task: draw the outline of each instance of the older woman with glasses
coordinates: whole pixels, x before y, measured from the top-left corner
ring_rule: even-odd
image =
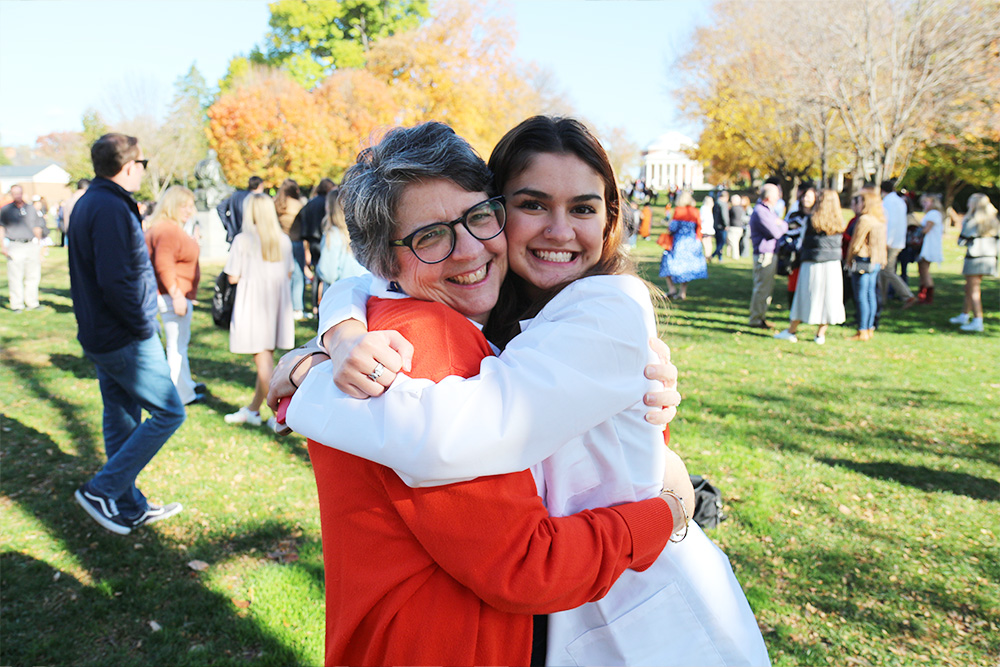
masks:
[[[436,383],[404,376],[379,398],[358,402],[333,389],[333,378],[324,366],[309,374],[289,409],[289,424],[321,442],[390,466],[413,485],[424,488],[452,481],[531,468],[550,514],[559,516],[658,495],[665,486],[691,498],[690,482],[679,458],[664,446],[663,434],[648,422],[639,396],[653,387],[639,376],[652,357],[647,343],[657,332],[648,288],[635,274],[622,238],[619,194],[611,165],[598,140],[579,121],[538,116],[525,121],[502,138],[489,161],[498,193],[503,194],[507,212],[505,233],[510,274],[484,331],[493,343],[507,346],[499,357],[484,357],[476,378],[448,377]],[[695,524],[644,573],[627,572],[603,599],[548,616],[546,659],[549,664],[766,665],[767,652],[747,601],[724,555]],[[381,394],[409,355],[402,342],[376,331],[356,345],[335,381],[346,393]],[[321,332],[348,313],[363,319],[365,302],[353,301],[344,309],[336,286],[322,306]],[[476,261],[458,276],[456,287],[477,285],[490,278],[489,266]],[[334,342],[344,322],[327,334],[327,343]],[[359,252],[371,268],[376,255]],[[385,291],[373,281],[375,297]],[[451,218],[442,210],[436,220]]]
[[[317,479],[324,547],[327,617],[326,658],[327,665],[351,664],[525,665],[529,662],[532,645],[532,614],[559,611],[602,597],[628,567],[642,569],[652,564],[672,533],[684,526],[684,510],[675,494],[550,519],[530,473],[525,470],[430,488],[409,488],[390,468],[311,442],[308,447]],[[496,302],[508,266],[503,199],[490,195],[490,172],[467,143],[442,124],[432,123],[390,131],[378,145],[364,151],[345,176],[342,189],[353,245],[369,268],[386,280],[385,290],[367,303],[369,327],[396,330],[413,342],[417,352],[410,374],[434,382],[449,376],[473,376],[492,349],[480,330]]]

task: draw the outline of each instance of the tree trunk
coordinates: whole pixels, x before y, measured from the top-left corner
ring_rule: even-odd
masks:
[[[857,156],[854,170],[851,181],[851,186],[850,199],[853,199],[861,190],[865,181],[865,175],[863,161],[860,155]]]
[[[943,205],[946,210],[953,205],[954,200],[957,193],[965,184],[964,182],[953,174],[948,174],[945,178],[945,186],[943,194],[942,192]]]

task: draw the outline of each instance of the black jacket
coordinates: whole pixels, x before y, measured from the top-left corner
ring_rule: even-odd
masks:
[[[814,263],[840,260],[842,256],[842,234],[825,235],[817,232],[810,223],[805,230],[800,255],[801,261]]]
[[[110,352],[138,340],[144,340],[157,333],[157,284],[142,230],[137,206],[130,193],[112,181],[98,176],[73,208],[73,223],[68,231],[71,290],[74,311],[78,324],[78,339],[85,350],[96,353]]]
[[[231,244],[236,235],[240,233],[242,229],[242,214],[244,201],[249,194],[248,190],[238,190],[221,202],[217,207],[217,211],[227,234],[226,242]]]
[[[314,251],[319,247],[322,237],[322,226],[325,213],[325,203],[326,195],[314,197],[306,203],[297,215],[293,226],[298,225],[302,240],[309,242]]]
[[[730,224],[730,207],[728,202],[722,202],[715,198],[713,209],[713,226],[717,233],[726,229]]]

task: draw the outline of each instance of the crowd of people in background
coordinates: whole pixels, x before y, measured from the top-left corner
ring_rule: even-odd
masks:
[[[708,264],[752,256],[753,276],[748,325],[769,331],[774,328],[765,318],[779,276],[787,276],[787,295],[791,324],[774,334],[775,338],[796,342],[800,323],[817,325],[816,343],[824,344],[829,325],[846,323],[846,306],[855,303],[856,341],[870,341],[888,304],[900,300],[902,309],[934,303],[935,288],[931,267],[944,261],[943,239],[946,222],[958,220],[963,229],[958,242],[968,248],[964,268],[966,291],[962,314],[950,319],[964,331],[983,331],[980,289],[982,277],[996,275],[997,235],[989,221],[996,219],[995,209],[986,194],[978,193],[969,198],[966,217],[944,209],[941,196],[933,192],[918,196],[897,192],[894,180],[886,180],[879,188],[867,182],[848,203],[853,216],[848,220],[841,211],[843,193],[803,183],[787,211],[777,179],[768,180],[760,189],[755,205],[750,196],[718,188],[707,193],[697,207],[689,191],[671,192],[663,223],[668,229],[655,240],[663,249],[658,273],[667,282],[668,298],[686,300],[688,282],[708,278]],[[643,212],[637,223],[639,237],[650,237],[650,203],[639,196]],[[918,263],[918,292],[910,289],[908,267],[911,263]],[[636,187],[622,192],[626,199],[629,192],[642,192]]]
[[[219,280],[234,287],[228,350],[254,358],[254,394],[224,422],[283,430],[277,419],[260,416],[275,373],[274,352],[295,347],[295,321],[316,319],[323,292],[338,281],[367,273],[353,255],[351,240],[382,282],[362,297],[376,328],[388,315],[424,348],[420,364],[438,354],[441,368],[423,371],[427,379],[488,374],[496,341],[501,362],[529,353],[525,383],[573,368],[560,357],[594,359],[593,389],[565,402],[578,414],[586,400],[622,384],[612,379],[652,362],[647,346],[656,329],[652,304],[628,257],[629,246],[651,236],[656,190],[640,182],[621,188],[600,143],[577,121],[536,116],[509,132],[487,165],[447,126],[435,123],[395,131],[360,155],[341,190],[324,178],[307,199],[297,181],[285,179],[272,194],[256,175],[216,208],[231,247]],[[609,412],[580,438],[579,452],[553,450],[479,474],[485,452],[453,476],[437,474],[430,491],[408,488],[396,473],[405,467],[328,448],[348,418],[343,412],[331,433],[328,407],[348,394],[324,395],[320,401],[289,410],[291,428],[316,427],[310,446],[320,497],[325,549],[350,558],[327,560],[328,663],[383,663],[387,656],[439,658],[458,647],[461,662],[525,663],[532,651],[547,646],[533,630],[531,613],[568,612],[547,630],[549,655],[562,663],[580,629],[604,625],[608,614],[640,589],[630,585],[607,590],[629,567],[652,570],[635,580],[656,589],[690,585],[689,605],[648,608],[607,637],[589,662],[691,662],[724,639],[736,664],[768,664],[759,628],[726,559],[689,519],[683,498],[664,481],[677,475],[691,487],[681,461],[665,467],[663,436],[636,407]],[[183,511],[180,503],[152,504],[136,486],[136,477],[186,419],[185,406],[206,401],[208,386],[193,379],[188,351],[201,268],[195,193],[179,184],[168,188],[155,204],[140,206],[133,198],[149,163],[135,138],[111,132],[91,148],[96,177],[61,206],[79,341],[96,370],[104,407],[105,466],[75,491],[75,500],[97,523],[120,536]],[[711,263],[753,256],[748,326],[770,331],[766,317],[778,275],[787,276],[791,323],[773,338],[795,343],[801,324],[817,326],[814,343],[825,344],[829,327],[847,322],[847,297],[856,303],[856,342],[872,340],[891,297],[908,307],[935,302],[931,264],[942,263],[945,216],[940,195],[924,193],[918,219],[890,182],[862,187],[849,203],[854,218],[846,220],[837,191],[803,185],[787,213],[780,186],[769,180],[756,199],[719,188],[696,202],[692,192],[674,188],[669,193],[659,272],[673,301],[687,300],[689,282],[708,279]],[[510,535],[488,529],[475,542],[493,557],[507,549],[513,575],[485,580],[481,590],[444,576],[433,594],[454,600],[455,619],[472,620],[470,638],[487,630],[512,641],[457,642],[447,626],[436,641],[422,644],[426,604],[406,593],[402,607],[382,604],[432,569],[450,573],[452,550],[444,561],[427,557],[422,531],[405,513],[427,499],[447,517],[469,504],[463,486],[443,483],[476,477],[486,488],[474,506],[517,500]],[[592,587],[536,608],[537,586],[524,577],[523,515],[548,526],[551,513],[559,526],[593,526],[593,515],[608,518],[611,543],[629,552],[607,550],[613,576],[589,561],[572,561],[572,547],[559,562],[579,565],[579,579]],[[41,259],[48,235],[45,201],[28,202],[17,185],[0,211],[0,236],[8,262],[11,310],[37,309]],[[982,277],[997,275],[1000,220],[987,195],[974,194],[960,228],[965,295],[962,312],[950,320],[964,331],[983,332]],[[597,497],[587,505],[558,504],[562,470],[575,471],[592,456],[615,483],[593,487],[633,489],[622,496]],[[338,372],[376,383],[379,395],[402,368],[396,363],[384,385],[379,383],[390,361],[356,345]],[[516,576],[524,580],[525,608],[495,620],[476,614]],[[648,442],[635,460],[650,469],[608,466],[605,450],[635,457],[616,437],[637,424]],[[646,641],[663,624],[704,628],[711,638],[701,649],[684,635],[676,646]],[[365,558],[387,545],[400,547],[401,583],[388,582]],[[641,510],[662,524],[639,558],[629,514]],[[462,440],[488,442],[489,409],[501,408],[493,391]],[[532,327],[583,327],[586,340],[544,347],[557,337],[532,333]],[[457,347],[446,340],[461,333],[475,342],[461,373],[454,373]],[[340,537],[361,524],[337,525],[351,506],[370,520],[346,547]],[[330,582],[370,583],[371,573],[385,589],[373,598]],[[372,622],[352,636],[341,631],[344,609]],[[402,608],[413,615],[412,627],[384,630]],[[635,369],[599,345],[634,351]],[[905,266],[918,264],[919,292],[909,290]],[[401,512],[388,541],[370,526],[385,527],[394,512]],[[537,462],[548,475],[540,486],[524,469]],[[500,301],[508,264],[514,278],[505,304]],[[300,393],[317,395],[321,387],[313,374]],[[324,304],[325,332],[334,328],[329,297]],[[524,443],[558,445],[559,438],[530,437]],[[396,417],[413,435],[420,419]],[[545,415],[539,426],[576,422]],[[511,321],[504,326],[490,316],[494,306]],[[644,377],[624,398],[650,389]],[[363,428],[358,432],[384,438],[385,428]],[[560,551],[541,543],[540,552],[551,560]],[[435,535],[455,536],[422,517]],[[545,580],[549,563],[537,561],[538,576]],[[397,152],[414,173],[398,168]],[[631,631],[637,617],[651,625]],[[509,392],[516,375],[499,383]],[[456,417],[450,402],[442,420]],[[476,566],[471,551],[461,565]],[[589,387],[581,374],[574,389]],[[611,323],[623,329],[609,338]]]

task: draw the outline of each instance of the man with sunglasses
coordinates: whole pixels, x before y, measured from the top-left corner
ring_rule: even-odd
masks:
[[[75,499],[94,520],[107,530],[124,536],[136,527],[169,517],[183,509],[178,502],[160,506],[149,503],[135,485],[136,477],[185,419],[185,410],[175,389],[157,329],[157,286],[141,226],[138,208],[131,194],[139,188],[147,163],[136,138],[113,132],[97,139],[90,151],[96,177],[74,208],[70,230],[69,263],[73,304],[78,326],[78,338],[87,357],[95,364],[104,406],[103,427],[107,464],[75,493]],[[142,422],[143,409],[150,415]]]

